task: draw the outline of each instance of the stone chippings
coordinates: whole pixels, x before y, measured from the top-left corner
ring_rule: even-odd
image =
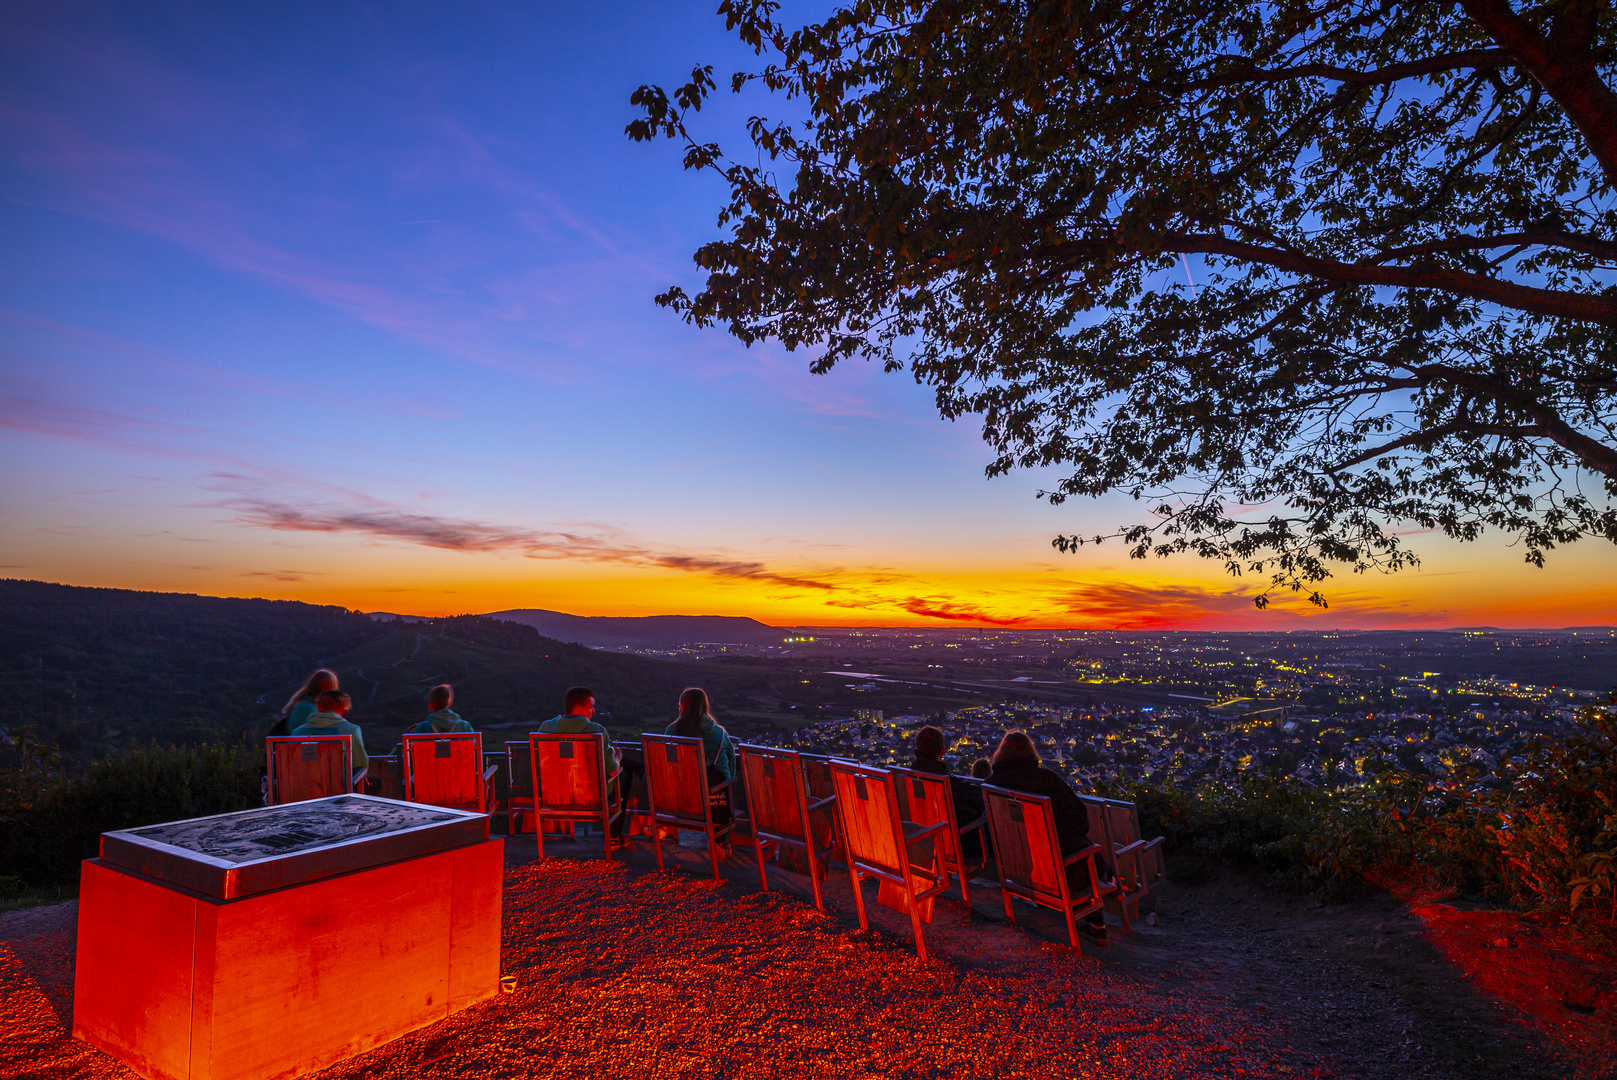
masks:
[[[985,889],[972,916],[945,899],[928,937],[937,954],[924,964],[915,957],[901,923],[880,912],[875,932],[853,929],[849,895],[834,895],[835,914],[821,915],[796,895],[757,892],[750,865],[719,883],[698,873],[649,871],[649,853],[636,852],[626,863],[566,856],[535,863],[513,856],[504,881],[504,966],[518,989],[317,1074],[323,1078],[766,1078],[961,1078],[1438,1077],[1525,1076],[1497,1058],[1463,1070],[1423,1049],[1419,1020],[1373,970],[1317,946],[1330,921],[1286,921],[1280,906],[1254,911],[1250,898],[1202,893],[1163,909],[1172,933],[1132,935],[1100,954],[1069,949],[1053,921],[1028,918],[1032,933],[988,921],[999,898]],[[119,1063],[68,1038],[75,908],[68,904],[0,916],[0,1078],[132,1078]]]

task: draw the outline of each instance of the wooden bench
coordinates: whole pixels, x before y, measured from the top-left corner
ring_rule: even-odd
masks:
[[[945,826],[938,834],[939,841],[936,846],[937,868],[946,881],[951,874],[957,880],[962,900],[969,910],[970,904],[967,881],[971,872],[986,866],[985,858],[968,865],[963,852],[962,839],[971,833],[986,830],[986,813],[967,823],[958,822],[950,776],[894,767],[893,772],[907,820],[923,826],[938,824]]]
[[[948,826],[942,822],[924,826],[903,820],[893,772],[832,758],[830,766],[836,794],[840,833],[861,929],[869,929],[861,880],[872,877],[895,891],[910,917],[918,957],[924,961],[927,955],[922,931],[923,913],[929,921],[931,899],[948,888],[948,878],[934,869],[933,839]]]
[[[1148,841],[1143,839],[1135,803],[1081,794],[1088,815],[1091,839],[1098,838],[1110,855],[1118,888],[1107,900],[1108,909],[1117,910],[1127,930],[1139,919],[1139,905],[1153,897],[1156,887],[1165,879],[1165,866],[1162,849],[1164,838],[1160,836]]]
[[[596,822],[601,828],[604,857],[610,858],[613,849],[612,824],[623,815],[622,796],[618,786],[622,770],[615,768],[608,774],[603,754],[604,737],[593,733],[567,734],[532,733],[529,737],[530,783],[533,792],[536,842],[539,857],[545,857],[544,840],[547,827],[564,824],[570,831],[575,822]]]
[[[1103,909],[1105,897],[1116,889],[1115,883],[1101,884],[1094,858],[1105,850],[1101,843],[1092,843],[1080,850],[1064,856],[1061,852],[1049,798],[986,784],[982,788],[987,809],[1007,922],[1015,923],[1012,897],[1064,913],[1071,946],[1078,947],[1076,920]],[[1071,895],[1065,868],[1080,863],[1087,864],[1089,889],[1086,894]]]
[[[716,825],[712,813],[712,797],[731,788],[736,782],[735,777],[710,786],[707,779],[705,745],[703,739],[643,734],[641,740],[646,772],[651,833],[659,870],[664,869],[662,829],[685,830],[702,831],[706,834],[713,877],[719,880],[718,845],[728,840],[732,824]]]
[[[492,812],[494,766],[484,766],[481,734],[476,732],[439,733],[405,734],[402,738],[402,766],[405,796],[407,801],[487,814]]]
[[[356,782],[364,773],[356,774],[352,767],[352,744],[349,734],[323,736],[271,736],[266,738],[266,800],[269,806],[352,793]]]
[[[787,849],[803,854],[817,909],[824,911],[822,883],[828,871],[832,849],[817,845],[812,817],[817,812],[831,812],[835,799],[834,794],[811,800],[799,755],[795,751],[739,743],[738,752],[761,888],[769,891],[765,862],[771,853],[778,856]]]

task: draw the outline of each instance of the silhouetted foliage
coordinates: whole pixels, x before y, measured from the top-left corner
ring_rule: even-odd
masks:
[[[777,19],[773,0],[723,0],[728,26],[766,59],[730,85],[766,88],[796,121],[753,117],[746,151],[729,158],[690,126],[717,86],[710,66],[673,91],[641,86],[629,136],[683,141],[686,168],[716,170],[731,188],[718,220],[731,234],[695,253],[707,280],[694,296],[675,286],[657,299],[699,325],[721,324],[739,339],[818,349],[815,372],[854,357],[912,370],[947,418],[980,413],[997,475],[1019,466],[1065,467],[1050,501],[1122,490],[1147,503],[1149,520],[1119,533],[1135,556],[1191,551],[1325,602],[1315,586],[1335,569],[1398,568],[1414,561],[1392,523],[1410,523],[1468,541],[1490,527],[1521,538],[1528,561],[1581,536],[1617,537],[1617,296],[1608,270],[1617,260],[1617,97],[1612,90],[1617,24],[1607,4],[1569,0],[1513,9],[1507,0],[1408,6],[1387,1],[1151,4],[1049,0],[887,0],[849,5],[795,32]],[[1063,550],[1104,537],[1060,537]]]

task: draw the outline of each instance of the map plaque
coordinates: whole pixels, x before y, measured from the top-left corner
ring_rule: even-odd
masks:
[[[72,1033],[151,1080],[288,1080],[364,1051],[459,1011],[499,992],[504,841],[489,838],[489,818],[483,814],[362,795],[341,795],[102,834],[101,856],[81,864]]]
[[[101,859],[216,898],[232,899],[481,841],[489,836],[488,817],[476,813],[350,794],[101,834]]]

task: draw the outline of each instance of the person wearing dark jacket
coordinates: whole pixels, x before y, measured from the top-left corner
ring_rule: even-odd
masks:
[[[946,749],[945,735],[937,726],[927,725],[920,729],[916,736],[912,769],[946,777],[951,775],[952,769],[942,759]],[[974,784],[956,783],[951,780],[949,786],[958,825],[964,828],[984,815],[985,808],[979,788]],[[964,858],[973,862],[984,857],[983,840],[987,835],[985,830],[972,830],[962,838],[961,853]]]
[[[1049,798],[1058,842],[1063,856],[1084,849],[1090,845],[1088,811],[1061,775],[1041,766],[1032,739],[1025,732],[1014,730],[1004,736],[992,759],[993,770],[986,784]],[[1069,889],[1075,893],[1089,891],[1088,869],[1080,861],[1066,868]],[[1085,929],[1092,941],[1101,945],[1107,940],[1103,913],[1098,910],[1086,916]],[[1110,877],[1109,861],[1097,853],[1096,870],[1102,881]]]

